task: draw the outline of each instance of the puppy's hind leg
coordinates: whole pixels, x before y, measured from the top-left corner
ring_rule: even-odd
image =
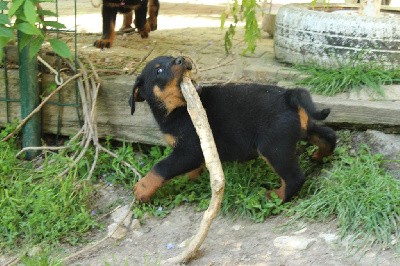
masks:
[[[336,146],[336,134],[331,128],[323,126],[319,126],[313,123],[309,127],[307,131],[308,138],[311,143],[318,146],[318,150],[312,155],[312,159],[319,162],[322,162],[324,157],[326,157],[332,154]]]
[[[267,196],[270,197],[271,193],[275,193],[283,202],[287,202],[297,193],[298,193],[305,181],[305,177],[300,168],[294,146],[289,148],[289,149],[274,145],[274,147],[279,147],[279,149],[260,149],[260,152],[265,160],[266,160],[280,178],[281,180],[281,187],[277,189],[267,192]]]

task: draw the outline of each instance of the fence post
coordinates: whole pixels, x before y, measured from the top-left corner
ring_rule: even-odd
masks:
[[[19,49],[19,68],[21,111],[21,119],[23,119],[29,115],[39,104],[40,98],[39,88],[37,78],[38,70],[36,57],[32,58],[29,58],[29,44],[22,49]],[[25,124],[22,130],[22,147],[36,147],[41,146],[41,115],[39,111]],[[28,151],[26,154],[26,159],[30,160],[38,155],[38,151]],[[22,32],[18,32],[18,47],[20,44]]]

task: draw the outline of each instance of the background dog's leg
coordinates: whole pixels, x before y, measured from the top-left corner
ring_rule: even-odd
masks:
[[[95,41],[94,45],[98,48],[110,48],[115,38],[115,25],[117,12],[115,9],[107,7],[108,6],[104,5],[102,6],[103,26],[103,34],[101,39],[96,41]]]
[[[147,38],[151,29],[150,28],[149,22],[146,19],[147,13],[147,9],[148,9],[147,5],[142,5],[137,9],[135,11],[135,26],[138,30],[138,31],[142,38]]]
[[[150,26],[151,31],[153,31],[157,29],[157,21],[158,13],[160,6],[160,4],[158,0],[149,0],[149,5],[148,3],[149,11],[149,19],[148,19]]]
[[[123,24],[119,31],[124,32],[130,32],[134,30],[133,26],[132,28],[133,16],[133,11],[129,11],[131,12],[125,13],[123,15]]]

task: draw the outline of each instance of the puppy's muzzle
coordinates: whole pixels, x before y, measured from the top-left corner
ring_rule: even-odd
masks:
[[[196,90],[200,95],[201,91],[201,86],[192,78],[191,71],[193,68],[192,62],[191,62],[190,58],[181,57],[177,57],[174,61],[174,64],[180,66],[182,66],[187,74],[189,71],[189,75],[191,78],[191,81],[194,86]]]

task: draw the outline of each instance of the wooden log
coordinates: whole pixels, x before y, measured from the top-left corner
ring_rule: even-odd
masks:
[[[103,81],[98,97],[98,122],[99,138],[110,136],[114,139],[147,144],[165,145],[163,138],[146,102],[136,104],[135,114],[131,117],[128,101],[135,78],[131,76],[114,76],[110,77],[102,77]],[[328,97],[313,95],[314,100],[319,108],[331,108],[331,113],[326,121],[329,124],[343,124],[365,128],[390,128],[392,133],[400,133],[400,86],[385,87],[386,97],[382,99],[374,99],[365,95],[359,95],[355,93],[351,95],[340,95],[333,97]],[[47,104],[43,110],[43,132],[53,134],[57,133],[59,110],[61,121],[61,134],[67,136],[75,134],[80,128],[76,107],[66,106],[61,107]],[[19,79],[17,70],[8,70],[9,86],[9,98],[19,99]],[[61,99],[63,103],[75,103],[75,84],[71,84],[61,92]],[[9,121],[15,118],[20,119],[20,109],[19,102],[8,102]],[[43,91],[54,82],[54,76],[49,74],[41,74],[42,83],[41,87]],[[5,125],[7,121],[6,113],[6,102],[0,100],[0,127]],[[0,75],[0,99],[5,99],[4,75]],[[51,102],[58,102],[57,94]],[[69,77],[64,76],[64,81]]]

